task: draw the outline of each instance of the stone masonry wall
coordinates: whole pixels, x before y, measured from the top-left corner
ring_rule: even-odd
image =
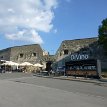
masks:
[[[70,40],[66,40],[62,42],[59,48],[56,53],[55,58],[56,58],[56,62],[60,62],[57,64],[64,63],[60,61],[62,60],[63,62],[62,58],[63,59],[71,54],[76,54],[74,53],[83,54],[87,54],[91,57],[89,58],[95,59],[99,59],[101,61],[101,65],[103,69],[107,69],[107,56],[105,54],[104,50],[102,46],[98,44],[98,38],[88,38],[84,39]],[[68,50],[68,53],[66,54],[64,54],[65,49],[66,50]]]
[[[86,46],[87,48],[93,43],[99,40],[97,39],[99,38],[85,38],[87,39],[82,39],[70,40],[66,40],[62,41],[62,42],[58,50],[57,51],[55,57],[56,55],[56,59],[64,58],[62,57],[66,55],[64,55],[64,50],[68,50],[68,54],[74,53],[80,51],[81,49],[85,49]]]
[[[40,46],[41,45],[35,44],[31,45],[29,45],[19,46],[11,48],[11,53],[10,60],[20,63],[23,62],[29,62],[34,64],[35,63],[39,62],[42,56],[43,56],[43,52]]]
[[[10,59],[10,57],[11,49],[9,48],[1,50],[0,51],[0,60],[5,60],[9,61]]]

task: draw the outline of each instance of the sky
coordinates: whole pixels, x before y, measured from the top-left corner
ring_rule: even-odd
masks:
[[[40,44],[42,48],[43,49],[47,51],[51,54],[55,54],[60,45],[62,41],[67,40],[80,39],[85,38],[98,37],[98,28],[100,24],[101,26],[101,21],[106,18],[107,18],[107,0],[12,0],[12,2],[9,1],[11,0],[0,0],[0,50],[3,49],[10,47],[17,46],[33,44]]]

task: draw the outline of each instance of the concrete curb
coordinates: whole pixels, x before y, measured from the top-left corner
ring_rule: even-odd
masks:
[[[107,82],[104,78],[99,80],[96,80],[92,79],[94,80],[86,79],[79,79],[81,78],[77,79],[76,79],[68,77],[53,77],[47,76],[37,75],[33,75],[35,76],[44,78],[57,79],[63,80],[74,81],[82,82],[91,83],[100,84],[101,86],[101,84],[107,87]]]
[[[91,80],[91,81],[87,79],[79,79],[67,78],[55,78],[55,77],[52,79],[58,79],[63,80],[76,81],[82,82],[93,83],[99,83],[99,81],[95,81]]]
[[[101,78],[100,81],[103,82],[107,82],[107,78]]]

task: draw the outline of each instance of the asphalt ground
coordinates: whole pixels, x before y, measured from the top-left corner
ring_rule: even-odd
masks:
[[[6,73],[0,73],[0,80],[7,79],[18,78],[27,77],[31,77],[33,75],[30,73],[25,73],[15,72],[13,73],[9,72],[11,73],[8,72]]]
[[[90,83],[77,81],[72,81],[57,79],[48,78],[40,77],[33,76],[32,74],[16,73],[7,73],[5,74],[0,74],[0,107],[43,107],[41,106],[46,107],[107,107],[107,87],[99,85],[94,83]]]

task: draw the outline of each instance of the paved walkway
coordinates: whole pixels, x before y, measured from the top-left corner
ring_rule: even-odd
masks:
[[[76,77],[76,78],[72,76],[67,76],[69,77],[65,76],[56,76],[58,77],[50,76],[36,75],[34,73],[34,77],[35,76],[46,78],[58,79],[63,80],[76,81],[85,82],[90,83],[94,83],[98,84],[102,86],[102,85],[107,87],[107,78],[96,79],[88,78],[80,77]]]
[[[15,82],[13,81],[7,80],[3,79],[5,80],[0,80],[0,107],[72,107],[70,106],[75,107],[107,107],[107,99],[106,97],[98,96],[94,96],[89,94],[85,94],[76,92],[77,93],[67,91],[60,89],[49,87],[47,87],[43,85],[42,86],[35,84],[28,84],[28,82],[26,83]],[[26,77],[25,80],[26,78],[29,82],[29,78],[33,79],[31,78],[33,77]],[[49,82],[51,80],[47,79],[45,79]],[[35,80],[34,83],[36,83]],[[56,81],[55,85],[57,83]],[[35,79],[37,79],[36,77]],[[39,80],[38,82],[40,82]],[[100,86],[99,88],[101,88]],[[47,81],[46,82],[47,84]]]

